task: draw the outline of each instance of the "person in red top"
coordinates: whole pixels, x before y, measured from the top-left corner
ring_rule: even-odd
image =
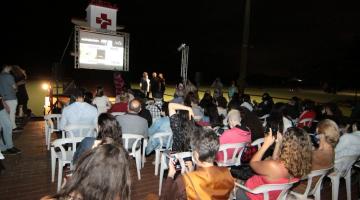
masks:
[[[314,120],[316,116],[316,112],[314,110],[314,106],[315,108],[314,102],[310,100],[305,100],[303,103],[303,111],[300,115],[298,121],[297,127],[302,128],[306,127],[311,128],[313,120]]]
[[[250,130],[246,127],[241,126],[240,124],[241,119],[240,118],[240,113],[239,111],[234,109],[229,112],[227,116],[230,129],[227,130],[223,132],[223,134],[219,137],[220,145],[224,144],[243,143],[243,142],[250,143],[251,141],[251,134]],[[218,161],[222,161],[224,160],[224,156],[222,152],[218,152],[217,155],[216,160]],[[227,152],[228,158],[232,158],[233,153],[235,149],[228,149]]]
[[[123,91],[122,91],[119,96],[119,102],[116,103],[112,105],[112,106],[108,111],[108,113],[117,112],[127,112],[128,108],[128,99],[129,99],[127,94]]]
[[[252,189],[265,184],[274,184],[289,183],[298,181],[305,176],[311,171],[312,153],[312,147],[309,135],[301,128],[291,127],[282,135],[280,132],[277,132],[277,140],[273,135],[271,128],[266,136],[265,136],[263,145],[253,157],[250,162],[250,166],[256,174],[246,181],[245,186]],[[247,200],[263,200],[263,194],[253,194],[240,189],[238,189],[236,193],[236,199]],[[272,159],[262,160],[263,155],[274,142],[276,143]],[[280,194],[281,191],[271,191],[269,194],[269,200],[276,200]]]

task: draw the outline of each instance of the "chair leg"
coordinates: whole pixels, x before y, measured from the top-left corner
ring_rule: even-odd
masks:
[[[347,200],[351,200],[351,168],[346,175],[345,177],[346,185],[347,196]]]
[[[163,179],[165,167],[164,166],[165,162],[163,156],[164,158],[164,154],[162,154],[161,157],[160,165],[160,169],[159,184],[159,197],[161,194],[161,192]]]
[[[340,177],[337,175],[333,176],[330,177],[332,184],[332,200],[338,200],[338,195],[339,187]]]
[[[53,154],[56,154],[52,151],[54,151],[52,148],[51,153],[51,175],[52,173],[51,181],[54,182],[55,175],[55,171],[56,159],[55,155]]]
[[[58,192],[61,188],[61,184],[62,180],[63,176],[62,178],[64,164],[63,164],[62,160],[61,162],[59,158],[58,164],[59,162],[58,167],[58,179],[57,190]]]
[[[141,151],[139,150],[136,156],[135,155],[136,166],[137,170],[138,180],[141,180],[141,176],[140,171],[142,163]]]
[[[159,166],[159,162],[160,158],[161,154],[160,156],[161,152],[159,150],[155,150],[155,176],[159,175],[158,174]]]
[[[47,141],[46,144],[47,142],[47,147],[48,151],[50,148],[51,134],[51,133],[47,133],[47,138],[46,136]]]

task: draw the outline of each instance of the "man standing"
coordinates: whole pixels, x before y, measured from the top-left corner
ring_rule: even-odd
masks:
[[[9,107],[5,104],[3,103],[3,99],[0,95],[0,131],[1,129],[0,136],[0,147],[1,153],[5,155],[12,154],[16,154],[21,153],[21,151],[15,147],[14,148],[12,137],[12,127],[11,120],[10,120],[8,112],[9,112]]]
[[[126,114],[117,116],[116,119],[119,123],[122,129],[122,133],[124,134],[128,133],[129,134],[135,134],[144,136],[144,138],[148,138],[148,124],[147,120],[146,120],[138,115],[138,114],[141,110],[141,103],[139,100],[135,99],[129,102],[128,111]],[[129,146],[130,149],[132,145],[130,141]]]
[[[98,112],[97,109],[93,106],[85,102],[84,101],[84,95],[82,91],[81,90],[77,90],[74,95],[76,99],[76,101],[63,109],[62,116],[60,122],[60,127],[63,131],[67,126],[72,125],[87,125],[94,126],[95,129],[97,125]]]
[[[152,96],[152,97],[156,96],[154,95],[159,92],[159,83],[158,79],[157,74],[158,73],[154,72],[152,73],[152,77],[150,81],[150,88]]]
[[[10,72],[12,68],[10,65],[4,65],[2,71],[0,75],[0,94],[3,98],[4,103],[9,107],[10,120],[11,120],[12,125],[12,129],[14,132],[17,131],[21,131],[21,128],[17,128],[15,121],[15,117],[17,105],[18,103],[17,99],[16,94],[17,87],[13,76],[10,73]]]

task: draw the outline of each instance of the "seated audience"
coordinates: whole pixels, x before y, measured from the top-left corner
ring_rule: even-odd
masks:
[[[100,142],[106,138],[110,138],[114,140],[117,144],[122,144],[122,135],[121,128],[115,118],[115,117],[110,114],[106,113],[103,113],[99,115],[98,120],[98,134],[97,138],[89,137],[85,137],[81,142],[77,148],[73,158],[73,164],[74,162],[75,164],[82,154],[94,147],[96,147]]]
[[[246,94],[243,94],[242,99],[243,99],[243,103],[239,106],[242,106],[246,108],[250,111],[253,111],[253,106],[251,100],[250,95]]]
[[[84,96],[82,91],[80,90],[76,90],[74,96],[76,98],[75,102],[65,107],[62,112],[62,116],[60,122],[60,127],[63,131],[67,126],[72,125],[90,125],[96,127],[97,123],[98,113],[97,109],[93,106],[85,102],[84,101]],[[77,137],[76,132],[74,132],[74,136]]]
[[[278,184],[296,181],[305,176],[311,171],[311,142],[309,137],[303,129],[294,127],[288,129],[282,136],[282,141],[276,140],[271,131],[266,135],[262,146],[253,157],[250,162],[251,169],[257,174],[246,180],[245,186],[252,189],[265,184]],[[263,194],[253,194],[238,188],[236,195],[236,200],[263,200]],[[279,158],[275,160],[274,159],[262,160],[263,156],[266,151],[275,141],[277,146],[281,146],[278,153]],[[269,200],[276,200],[281,191],[273,191],[269,193]],[[281,133],[276,133],[278,138],[281,137]]]
[[[239,110],[240,112],[240,117],[241,121],[240,123],[244,126],[245,126],[250,130],[251,134],[251,141],[254,141],[260,138],[263,138],[264,136],[264,127],[262,126],[262,122],[261,122],[256,114],[256,113],[249,111],[247,108],[240,106]]]
[[[186,166],[189,172],[178,176],[174,179],[176,172],[174,164],[172,160],[169,161],[169,168],[168,177],[164,185],[160,199],[167,200],[171,200],[176,199],[180,200],[191,199],[200,199],[204,200],[221,199],[227,200],[234,187],[234,180],[227,168],[223,167],[218,167],[214,165],[215,155],[219,148],[219,142],[215,133],[210,130],[205,130],[201,128],[196,128],[192,134],[194,136],[191,140],[191,146],[193,150],[193,160],[196,165],[196,170],[193,170],[193,163],[190,161],[186,161]]]
[[[145,119],[148,123],[148,127],[150,127],[151,126],[153,122],[152,120],[152,116],[150,112],[146,107],[145,99],[137,98],[136,98],[141,104],[141,109],[139,113],[137,114],[141,117]]]
[[[302,112],[299,117],[297,126],[300,128],[308,127],[307,128],[307,129],[311,128],[312,124],[312,121],[304,122],[301,120],[308,119],[314,120],[316,117],[316,113],[314,109],[315,109],[315,104],[313,101],[309,100],[304,100],[302,108]]]
[[[102,86],[98,86],[96,92],[95,97],[92,102],[92,104],[96,106],[99,114],[104,113],[106,113],[111,106],[111,104],[108,97],[104,94],[104,88]]]
[[[300,99],[297,97],[295,96],[291,98],[287,104],[288,115],[294,120],[298,118],[300,114],[301,109],[300,108]]]
[[[125,134],[136,134],[144,136],[146,139],[148,136],[148,122],[142,117],[137,114],[142,110],[141,106],[141,102],[139,100],[135,99],[129,102],[128,112],[126,114],[117,116],[116,119],[121,127],[122,133]],[[132,145],[133,141],[129,141],[129,149]]]
[[[227,101],[224,97],[220,97],[218,98],[217,98],[216,102],[217,104],[218,114],[224,118],[227,116]]]
[[[256,111],[257,115],[261,117],[262,116],[270,113],[274,104],[273,99],[268,93],[264,93],[262,96],[262,102],[257,106],[257,110]]]
[[[158,92],[153,94],[152,93],[154,101],[150,101],[146,107],[147,110],[149,110],[152,117],[152,122],[154,122],[160,118],[161,116],[161,114],[163,102],[161,93]]]
[[[149,138],[147,147],[146,148],[146,155],[148,155],[153,151],[159,147],[160,143],[158,139],[154,139],[153,137],[155,133],[164,132],[168,133],[172,133],[172,131],[170,125],[170,121],[168,109],[168,104],[166,103],[164,103],[162,107],[163,112],[162,113],[162,117],[161,117],[151,125],[151,126],[148,130],[148,134]]]
[[[202,108],[198,105],[198,101],[197,97],[196,97],[194,92],[190,91],[186,96],[184,101],[184,105],[185,105],[192,108],[194,115],[195,119],[202,119],[204,115],[204,112]]]
[[[191,107],[186,106],[179,104],[173,103],[169,103],[168,109],[169,109],[170,122],[170,126],[173,133],[173,141],[172,150],[176,152],[183,152],[188,151],[191,149],[190,144],[190,134],[191,134],[188,130],[192,128],[195,124],[190,120],[192,119],[194,115]]]
[[[127,112],[129,99],[128,94],[123,91],[121,91],[119,95],[116,98],[116,103],[111,106],[111,107],[108,111],[109,113],[116,112]]]
[[[344,156],[360,155],[360,122],[358,121],[357,121],[352,124],[352,132],[350,133],[345,133],[341,136],[337,145],[336,144],[335,153],[335,160]]]
[[[68,178],[63,188],[56,194],[51,196],[43,197],[42,200],[90,200],[88,199],[97,200],[130,200],[131,196],[131,177],[129,167],[130,160],[127,151],[122,147],[115,143],[111,144],[104,144],[97,147],[86,153],[85,155],[81,157],[77,166],[71,177]]]
[[[241,143],[250,143],[251,141],[251,133],[249,129],[241,124],[240,112],[237,110],[231,110],[228,114],[227,118],[230,129],[224,131],[220,137],[219,138],[220,145],[226,144]],[[216,158],[217,161],[223,161],[224,157],[223,152],[218,152]],[[231,158],[233,155],[234,149],[228,149],[227,152],[228,158]]]

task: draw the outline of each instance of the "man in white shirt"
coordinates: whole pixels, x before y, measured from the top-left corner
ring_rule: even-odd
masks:
[[[97,125],[98,112],[96,108],[88,103],[84,102],[84,96],[82,91],[79,90],[75,92],[76,101],[63,109],[62,115],[60,123],[60,127],[63,131],[67,126],[72,125],[91,125],[95,128]]]
[[[335,160],[341,157],[345,156],[360,155],[360,129],[359,131],[360,126],[360,122],[355,122],[352,126],[353,132],[351,133],[345,133],[341,136],[337,145],[336,144],[335,153]]]

